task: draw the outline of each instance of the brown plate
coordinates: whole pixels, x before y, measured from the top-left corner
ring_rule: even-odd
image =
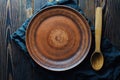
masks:
[[[83,61],[87,54],[88,54],[91,44],[91,33],[90,28],[86,20],[80,13],[75,10],[65,6],[51,6],[53,7],[49,7],[42,10],[36,15],[34,16],[29,25],[27,29],[26,38],[26,43],[28,51],[30,55],[36,63],[45,68],[49,70],[56,71],[62,71],[70,69],[76,66]]]

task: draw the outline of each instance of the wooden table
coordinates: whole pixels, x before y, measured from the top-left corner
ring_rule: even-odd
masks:
[[[42,6],[47,0],[0,0],[0,80],[35,80],[40,78],[40,74],[36,73],[33,68],[29,62],[28,58],[27,58],[15,43],[10,40],[10,35],[16,30],[20,27],[27,17],[28,16],[27,12],[28,8],[32,7],[33,10],[34,8],[34,12]],[[107,3],[103,13],[104,14],[103,17],[104,18],[103,23],[104,28],[103,29],[104,31],[103,36],[104,36],[110,39],[113,44],[118,48],[120,49],[120,1],[118,0],[107,0]],[[94,25],[95,15],[95,0],[81,0],[77,1],[75,0],[82,9],[87,17],[91,20]]]

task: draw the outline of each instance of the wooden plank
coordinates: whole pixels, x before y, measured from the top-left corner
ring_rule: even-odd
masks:
[[[95,13],[95,1],[93,0],[79,0],[79,5],[83,11],[85,15],[93,24],[94,26]]]
[[[2,2],[3,3],[1,0],[0,1],[0,42],[1,40],[0,45],[0,80],[2,80],[3,76],[2,69],[3,65],[2,64],[2,57],[1,59],[2,55],[2,48],[1,50],[2,44],[2,38],[1,36],[2,32],[1,34],[2,29],[1,26],[5,26],[3,25],[4,23],[3,22],[4,18],[1,16],[5,15],[1,12],[3,8]],[[3,11],[4,13],[4,10]]]
[[[0,28],[1,32],[0,30],[0,38],[1,44],[0,42],[1,46],[0,49],[1,47],[1,65],[0,63],[1,69],[0,67],[1,75],[1,80],[7,80],[7,69],[8,65],[7,67],[8,63],[8,59],[7,61],[8,57],[8,55],[6,51],[6,47],[5,49],[6,45],[6,40],[5,40],[7,32],[3,30],[5,30],[6,24],[5,26],[6,22],[6,6],[7,2],[2,0],[1,2],[0,0],[0,6],[1,4],[0,9],[0,11],[2,11],[0,16],[1,16],[0,20],[1,18],[0,26],[1,24]],[[4,4],[6,5],[1,5]],[[3,32],[3,31],[4,31],[4,32]]]
[[[0,12],[1,10],[0,18],[1,16],[0,23],[0,41],[1,39],[0,48],[0,77],[1,75],[0,80],[14,80],[12,79],[19,80],[28,80],[32,79],[32,69],[31,65],[27,59],[28,58],[24,57],[23,53],[20,53],[23,51],[21,51],[17,48],[16,50],[16,46],[14,46],[10,39],[10,34],[11,34],[19,27],[20,27],[25,20],[26,18],[26,0],[3,0],[1,1],[0,2]],[[14,64],[17,63],[17,65]],[[19,76],[22,75],[24,76]]]
[[[107,0],[107,5],[105,9],[106,9],[104,13],[105,13],[104,17],[104,21],[106,23],[104,24],[106,28],[105,29],[105,34],[111,41],[114,45],[120,49],[120,0]]]
[[[11,13],[11,0],[7,0],[6,2],[2,1],[3,2],[5,2],[1,4],[5,4],[4,8],[1,8],[1,11],[5,11],[1,13],[1,14],[5,15],[1,17],[5,20],[2,20],[3,25],[2,23],[1,25],[3,26],[0,27],[1,29],[1,34],[0,35],[1,35],[0,39],[2,39],[1,42],[2,40],[1,46],[2,44],[1,49],[2,47],[1,51],[2,55],[1,56],[1,70],[2,68],[1,72],[1,76],[2,74],[1,80],[10,80],[14,78],[12,78],[13,76],[13,72],[12,67],[11,56],[9,55],[13,54],[10,52],[12,51],[11,48],[10,37],[12,25],[11,18],[12,20]]]
[[[15,42],[11,42],[12,52],[12,61],[14,62],[12,62],[14,74],[14,79],[17,80],[33,80],[32,74],[32,70],[33,70],[28,58],[27,57],[23,52],[24,51],[22,51],[18,48],[16,44],[13,43]],[[30,6],[31,8],[31,0],[12,0],[12,9],[13,7],[12,12],[12,17],[13,17],[11,21],[12,21],[13,25],[12,23],[12,27],[11,31],[13,32],[22,25],[27,18],[27,10]]]

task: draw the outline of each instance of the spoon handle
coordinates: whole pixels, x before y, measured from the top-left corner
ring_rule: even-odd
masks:
[[[100,49],[101,40],[102,30],[102,7],[97,7],[96,10],[96,14],[95,18],[96,16],[95,23],[95,42],[96,46],[94,47],[96,47],[95,51],[98,52],[102,51]]]

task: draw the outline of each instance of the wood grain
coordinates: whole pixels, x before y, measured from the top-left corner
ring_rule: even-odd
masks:
[[[7,54],[7,44],[6,44],[8,42],[6,38],[7,36],[6,35],[7,33],[5,32],[9,30],[9,28],[5,27],[9,25],[5,25],[7,21],[6,21],[6,8],[8,8],[6,6],[2,6],[0,8],[3,11],[3,13],[1,13],[1,19],[3,20],[0,22],[1,23],[1,25],[2,26],[1,29],[0,29],[1,31],[0,32],[1,32],[1,35],[0,36],[2,37],[0,39],[1,39],[1,55],[2,57],[1,57],[1,65],[0,66],[2,67],[0,69],[1,69],[0,71],[1,71],[1,74],[2,76],[1,76],[1,80],[6,80],[7,79],[7,68],[8,68],[8,54]],[[1,3],[1,6],[2,4],[7,4],[7,2],[6,1],[1,1],[0,3]],[[5,28],[6,28],[6,31],[5,31]],[[2,9],[3,9],[3,10]],[[8,30],[7,30],[8,29]],[[4,32],[3,31],[4,31]]]
[[[5,0],[7,1],[1,0],[3,1],[0,1],[1,4],[0,11],[2,11],[0,15],[1,18],[0,19],[1,20],[0,23],[0,41],[1,39],[0,48],[1,48],[0,53],[1,51],[0,56],[0,72],[1,78],[0,80],[14,80],[12,79],[19,80],[30,80],[32,76],[28,76],[30,75],[29,72],[31,73],[32,69],[29,68],[31,68],[31,64],[28,64],[27,58],[20,54],[24,54],[19,50],[19,48],[14,47],[10,39],[10,34],[11,34],[19,27],[20,27],[25,20],[26,18],[26,0]],[[13,64],[17,64],[16,63],[18,64],[17,67]],[[23,77],[22,77],[18,75],[23,75]],[[28,66],[29,67],[24,67],[24,66]]]
[[[0,0],[0,80],[35,80],[40,79],[40,77],[42,74],[35,71],[34,70],[30,63],[28,58],[25,55],[19,48],[15,43],[10,40],[10,34],[11,34],[21,26],[23,22],[27,19],[27,9],[31,7],[34,11],[34,12],[37,10],[46,3],[47,0]],[[107,0],[107,3],[103,13],[103,20],[104,18],[103,25],[104,26],[103,31],[104,31],[103,36],[104,36],[108,37],[117,48],[120,48],[120,26],[119,28],[120,24],[120,0]],[[95,0],[79,0],[79,4],[81,8],[84,12],[85,14],[92,22],[94,25],[95,15]],[[76,0],[75,0],[76,2],[78,1]]]
[[[115,46],[120,49],[120,0],[107,0],[107,5],[104,12],[104,20],[105,24],[104,22],[105,29],[105,33],[103,33],[107,36],[105,37],[108,37]]]

